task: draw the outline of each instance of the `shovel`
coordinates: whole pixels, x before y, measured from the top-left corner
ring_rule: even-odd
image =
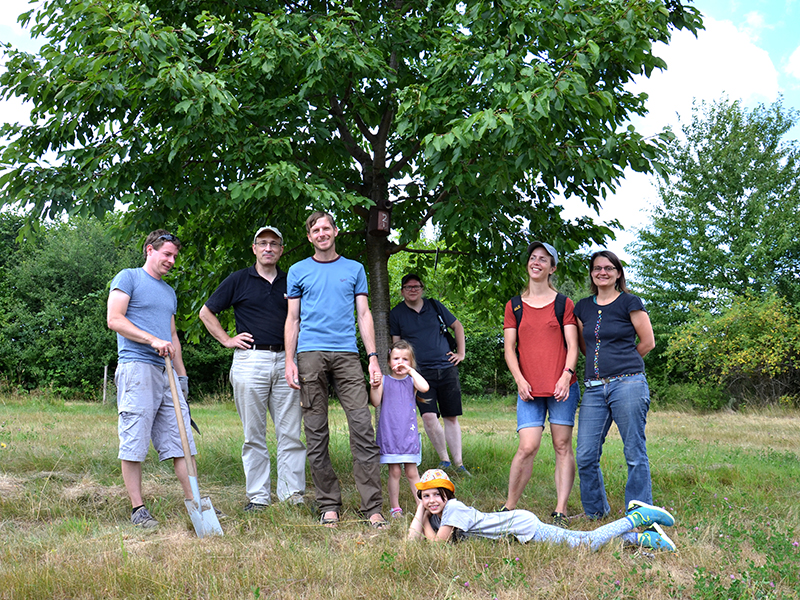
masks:
[[[179,400],[171,359],[168,354],[165,358],[168,377],[185,459],[190,484],[192,492],[192,500],[185,499],[185,503],[196,533],[200,539],[208,535],[223,535],[223,531],[209,497],[200,497],[195,464],[192,458]]]

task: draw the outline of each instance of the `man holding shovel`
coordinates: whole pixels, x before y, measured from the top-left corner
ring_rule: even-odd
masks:
[[[243,425],[244,439],[242,458],[246,481],[247,503],[243,509],[247,512],[263,510],[270,502],[270,454],[266,444],[267,412],[274,422],[277,441],[277,479],[276,490],[279,501],[295,505],[302,504],[305,487],[306,450],[301,438],[302,415],[298,392],[290,387],[285,379],[284,326],[287,314],[287,275],[277,267],[284,246],[282,233],[273,226],[259,228],[254,237],[252,247],[256,260],[255,265],[235,272],[228,276],[210,297],[200,311],[199,316],[211,335],[225,347],[235,349],[230,375],[236,407]],[[232,338],[222,326],[216,315],[233,306],[237,334]]]
[[[173,459],[174,470],[188,500],[193,496],[163,357],[170,356],[180,383],[180,403],[193,461],[196,450],[191,432],[187,402],[188,383],[175,323],[177,300],[175,291],[161,279],[173,266],[181,246],[179,239],[165,230],[155,230],[148,235],[144,244],[144,267],[136,269],[125,269],[116,275],[111,283],[107,307],[107,323],[109,328],[117,333],[118,349],[118,365],[115,376],[118,409],[119,455],[124,483],[132,505],[131,522],[139,528],[150,529],[159,525],[144,505],[142,497],[142,463],[146,458],[151,438],[160,460]]]

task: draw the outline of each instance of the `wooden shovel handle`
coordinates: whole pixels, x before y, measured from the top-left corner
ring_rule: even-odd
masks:
[[[165,357],[166,368],[168,376],[172,398],[181,439],[188,475],[196,478],[197,476],[195,465],[192,459],[188,438],[182,414],[181,407],[170,356],[167,354]]]

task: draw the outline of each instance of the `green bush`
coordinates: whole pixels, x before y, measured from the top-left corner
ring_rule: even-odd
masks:
[[[495,333],[466,334],[466,357],[459,367],[459,374],[463,394],[484,394],[488,393],[503,394],[508,394],[516,391],[516,386],[505,362],[503,352],[503,340],[502,335]]]
[[[787,395],[794,394],[800,384],[800,324],[798,310],[776,294],[759,297],[748,294],[733,301],[730,307],[719,313],[699,313],[693,320],[678,328],[669,340],[667,349],[670,371],[681,379],[685,378],[699,387],[694,391],[718,389],[720,393],[700,392],[701,402],[710,405],[699,408],[711,408],[724,403],[721,394],[726,394],[734,398],[734,403],[757,404],[773,404],[784,402]]]
[[[716,385],[691,382],[681,382],[683,383],[666,384],[659,386],[655,392],[651,387],[655,403],[661,407],[673,407],[681,409],[685,407],[691,407],[696,409],[712,411],[720,409],[727,406],[732,408],[734,400],[725,390]]]
[[[59,393],[78,394],[89,397],[96,396],[101,386],[104,366],[116,359],[116,339],[106,326],[106,303],[108,282],[119,269],[133,266],[139,258],[132,248],[118,246],[108,233],[112,219],[104,222],[92,219],[75,219],[70,222],[44,226],[32,232],[20,243],[6,243],[9,252],[0,282],[0,369],[8,383],[24,389],[50,388]]]
[[[43,388],[63,396],[78,396],[88,399],[100,399],[104,367],[109,365],[109,377],[113,378],[117,357],[116,335],[106,326],[106,306],[109,282],[120,269],[141,266],[143,257],[135,243],[120,244],[109,234],[116,222],[114,216],[104,220],[74,218],[68,222],[45,226],[31,232],[20,243],[15,239],[23,221],[15,215],[1,214],[0,219],[0,249],[4,250],[1,259],[4,267],[0,273],[0,377],[9,387],[28,390]],[[196,345],[183,344],[184,360],[192,380],[192,396],[197,397],[227,389],[231,353],[206,334]]]

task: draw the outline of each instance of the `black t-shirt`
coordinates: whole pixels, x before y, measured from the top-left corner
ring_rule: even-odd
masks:
[[[440,330],[440,325],[437,312],[431,300],[426,298],[419,313],[402,301],[390,311],[390,335],[398,336],[407,341],[412,345],[418,366],[423,368],[440,369],[452,367],[447,355],[450,350],[449,343]],[[448,309],[442,305],[445,324],[449,327],[457,320]]]
[[[204,305],[215,315],[233,306],[237,333],[248,332],[252,334],[256,345],[279,345],[284,343],[284,329],[288,308],[286,296],[287,288],[286,274],[280,270],[272,283],[260,276],[256,270],[255,265],[232,273],[222,282]]]
[[[594,295],[578,301],[573,312],[583,325],[583,337],[586,344],[586,358],[585,375],[586,379],[597,379],[644,372],[645,368],[643,359],[636,349],[636,332],[630,317],[630,313],[637,310],[646,310],[640,298],[628,293],[621,293],[612,303],[602,306],[596,304]]]

